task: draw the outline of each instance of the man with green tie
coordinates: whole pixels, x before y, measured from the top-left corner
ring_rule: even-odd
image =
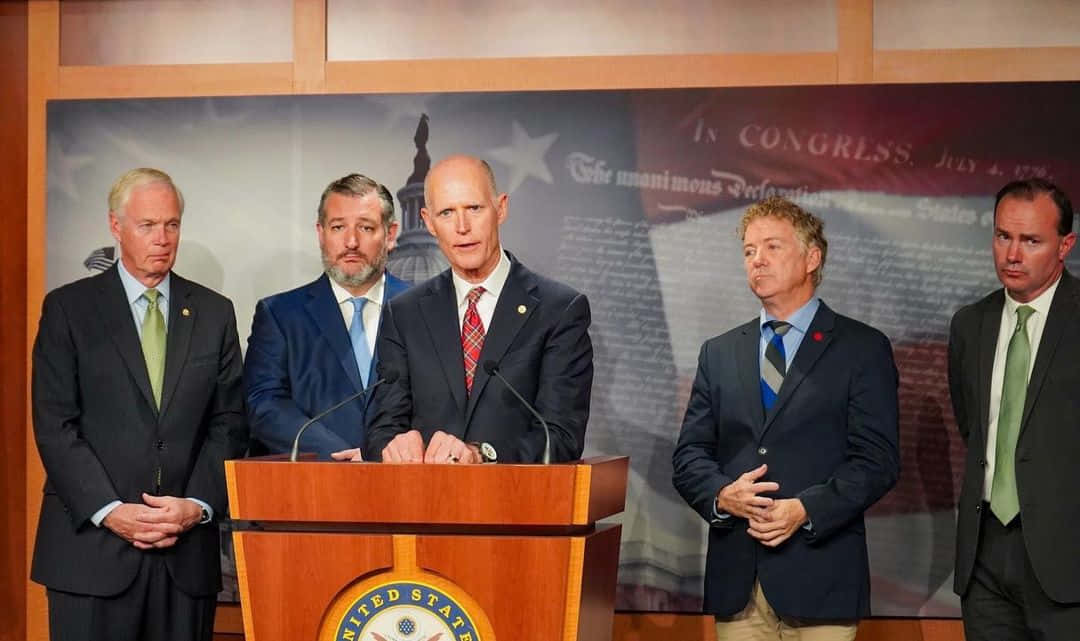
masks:
[[[32,397],[34,432],[46,474],[31,577],[48,588],[50,634],[53,640],[211,640],[215,601],[220,584],[218,519],[227,509],[223,461],[243,454],[247,443],[241,388],[241,356],[231,301],[172,272],[179,241],[184,198],[166,173],[153,169],[135,169],[118,178],[109,194],[109,224],[121,257],[107,272],[62,286],[46,295],[33,352]]]
[[[1007,183],[996,196],[992,250],[997,276],[1004,287],[955,313],[950,327],[949,374],[951,398],[960,432],[967,445],[964,480],[958,510],[955,590],[961,597],[967,641],[1056,640],[1075,639],[1080,627],[1080,548],[1074,543],[1080,524],[1080,464],[1080,282],[1065,270],[1064,261],[1076,242],[1071,201],[1057,186],[1040,178]]]

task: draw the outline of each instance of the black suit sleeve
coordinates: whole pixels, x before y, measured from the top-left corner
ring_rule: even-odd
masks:
[[[586,296],[579,294],[572,298],[566,308],[559,314],[557,322],[546,339],[536,376],[538,384],[534,404],[538,412],[547,421],[550,432],[551,458],[553,462],[573,461],[581,458],[589,413],[593,373],[593,351],[588,331],[591,321],[590,307]],[[528,429],[505,439],[493,439],[491,443],[499,454],[500,462],[535,462],[541,460],[544,444],[544,431],[538,421],[532,420]]]
[[[34,434],[49,483],[66,507],[75,528],[81,527],[98,510],[120,497],[101,462],[88,442],[83,438],[80,427],[79,356],[71,333],[70,320],[59,296],[50,293],[45,299],[32,356],[32,401]]]
[[[701,347],[697,372],[676,446],[673,455],[673,480],[674,486],[687,503],[707,521],[719,526],[730,526],[736,519],[715,520],[714,515],[715,499],[720,490],[735,480],[723,473],[717,456],[718,426],[713,410],[714,406],[722,404],[724,399],[713,398],[713,391],[720,388],[711,384],[709,363],[711,342],[706,341]]]
[[[226,302],[220,337],[218,366],[215,390],[204,416],[206,435],[192,469],[185,495],[205,501],[210,505],[218,515],[225,515],[228,504],[224,471],[224,461],[242,456],[247,448],[248,432],[244,418],[242,388],[242,365],[234,311],[231,303]]]
[[[950,334],[948,348],[948,376],[950,396],[955,418],[959,432],[966,445],[968,441],[969,434],[968,415],[968,407],[963,395],[963,359],[965,348],[964,332],[960,330],[962,311],[955,314],[950,324]]]
[[[811,541],[825,539],[859,517],[897,483],[899,474],[898,397],[898,376],[890,343],[883,334],[875,332],[859,352],[859,360],[851,365],[855,370],[850,378],[847,418],[848,429],[846,459],[824,483],[810,487],[799,494],[812,525],[809,537]]]
[[[408,354],[395,319],[395,305],[385,305],[381,318],[377,341],[380,376],[385,372],[396,371],[399,377],[396,383],[379,385],[373,394],[365,434],[365,442],[362,450],[363,458],[369,461],[381,461],[381,452],[395,436],[411,430],[412,402]]]

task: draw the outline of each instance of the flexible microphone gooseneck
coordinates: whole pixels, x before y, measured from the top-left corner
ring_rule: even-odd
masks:
[[[299,429],[294,439],[289,459],[291,463],[297,461],[299,444],[302,435],[309,426],[318,421],[345,405],[367,394],[372,392],[380,385],[386,383],[393,384],[399,377],[398,371],[391,369],[382,372],[382,377],[367,389],[351,395],[338,403],[319,413],[304,423]]]
[[[542,464],[550,464],[550,428],[545,420],[531,403],[524,398],[509,382],[501,373],[497,363],[493,360],[486,360],[483,365],[484,370],[489,376],[493,376],[499,379],[503,384],[532,414],[541,424],[544,430],[545,442],[542,459]]]

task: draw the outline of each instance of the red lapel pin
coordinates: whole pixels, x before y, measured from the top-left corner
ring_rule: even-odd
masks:
[[[822,341],[824,337],[823,333],[819,331],[815,331],[812,336],[814,341],[818,342]]]

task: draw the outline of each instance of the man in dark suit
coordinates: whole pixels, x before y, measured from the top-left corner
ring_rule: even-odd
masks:
[[[739,226],[749,287],[763,304],[759,318],[705,342],[674,456],[674,485],[687,502],[710,524],[705,583],[705,611],[716,615],[718,639],[854,639],[856,619],[869,614],[869,574],[863,513],[895,484],[899,471],[897,374],[889,341],[880,331],[834,312],[815,295],[828,250],[821,220],[782,198],[770,198],[748,208]]]
[[[490,167],[476,157],[454,156],[439,162],[426,177],[423,219],[452,268],[391,301],[379,332],[379,351],[384,367],[401,375],[398,384],[382,386],[375,394],[376,409],[370,422],[365,456],[379,461],[436,463],[535,462],[542,459],[545,441],[542,424],[483,367],[489,361],[496,363],[500,372],[546,419],[551,431],[551,460],[570,461],[581,456],[589,408],[593,367],[589,334],[590,314],[587,298],[569,287],[531,272],[500,246],[499,227],[508,215],[508,195],[498,194]]]
[[[1057,186],[1039,178],[1008,183],[996,196],[992,250],[997,276],[1005,287],[958,311],[952,319],[949,346],[950,392],[958,427],[967,447],[964,478],[958,509],[955,591],[960,595],[967,641],[1055,640],[1076,639],[1080,632],[1080,549],[1075,542],[1080,523],[1080,468],[1077,464],[1080,442],[1080,283],[1064,269],[1064,261],[1076,242],[1071,202]]]
[[[378,378],[376,337],[383,308],[389,300],[408,288],[408,284],[385,271],[388,254],[398,232],[392,196],[384,186],[361,174],[350,174],[329,184],[320,197],[316,227],[325,273],[310,284],[263,299],[257,303],[244,368],[248,419],[257,444],[254,453],[289,452],[300,427],[312,417],[371,387]],[[359,459],[370,396],[364,394],[310,425],[301,438],[301,449],[318,453],[322,458]]]
[[[232,303],[225,298],[173,273],[184,201],[167,174],[153,169],[135,169],[118,178],[109,195],[109,223],[121,255],[117,264],[103,273],[60,287],[46,296],[33,352],[32,395],[34,433],[46,474],[31,577],[48,588],[50,638],[68,640],[211,639],[215,600],[220,584],[218,519],[227,509],[223,460],[242,455],[248,441],[242,406],[241,358]]]

